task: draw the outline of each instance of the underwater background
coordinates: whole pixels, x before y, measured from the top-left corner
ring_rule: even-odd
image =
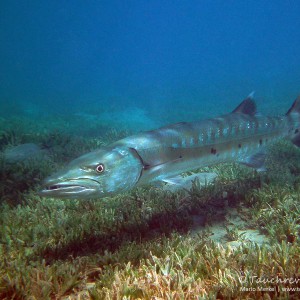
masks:
[[[0,299],[300,299],[300,180],[300,151],[287,141],[281,141],[272,147],[267,162],[268,172],[261,174],[236,164],[225,164],[197,170],[201,172],[214,172],[218,175],[216,183],[202,188],[195,181],[191,189],[172,192],[158,187],[144,187],[109,198],[84,201],[40,198],[38,194],[43,179],[83,153],[99,148],[128,135],[181,121],[193,121],[230,112],[254,90],[259,113],[270,115],[284,115],[300,92],[300,1],[33,1],[13,0],[0,2]]]
[[[0,63],[1,73],[0,82],[1,116],[18,115],[33,117],[44,117],[58,115],[73,117],[71,121],[76,122],[76,113],[98,114],[139,108],[134,114],[142,111],[150,118],[160,123],[195,119],[227,112],[254,90],[262,110],[280,113],[288,108],[291,102],[299,92],[300,71],[299,67],[300,25],[299,13],[300,5],[298,1],[114,1],[29,1],[10,1],[1,3],[0,16]],[[148,127],[155,126],[151,122]],[[130,122],[130,117],[124,121]]]

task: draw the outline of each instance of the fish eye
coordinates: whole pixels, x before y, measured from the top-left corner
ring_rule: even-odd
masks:
[[[99,164],[95,167],[97,168],[95,169],[97,173],[102,173],[104,170],[104,165],[103,164]]]

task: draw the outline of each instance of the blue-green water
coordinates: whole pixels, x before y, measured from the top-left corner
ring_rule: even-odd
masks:
[[[76,120],[78,113],[86,113],[95,116],[117,111],[129,112],[136,109],[152,120],[140,129],[175,121],[192,120],[228,112],[254,89],[262,111],[283,113],[300,92],[300,1],[22,1],[1,1],[0,8],[0,114],[4,118],[13,115],[43,116],[57,114]],[[125,122],[131,123],[131,116]]]

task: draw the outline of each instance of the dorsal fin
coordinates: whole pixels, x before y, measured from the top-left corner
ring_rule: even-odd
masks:
[[[244,100],[234,109],[232,113],[238,113],[245,114],[253,116],[256,114],[256,105],[254,99],[253,101],[253,96],[254,92],[253,92]]]
[[[299,95],[292,105],[286,114],[287,115],[291,114],[292,113],[300,113],[300,97]]]

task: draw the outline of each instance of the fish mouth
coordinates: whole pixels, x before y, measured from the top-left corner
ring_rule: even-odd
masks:
[[[61,182],[45,182],[44,187],[39,193],[40,196],[55,197],[79,198],[91,196],[102,192],[99,188],[99,182],[91,179],[75,179],[77,180],[72,180]]]

